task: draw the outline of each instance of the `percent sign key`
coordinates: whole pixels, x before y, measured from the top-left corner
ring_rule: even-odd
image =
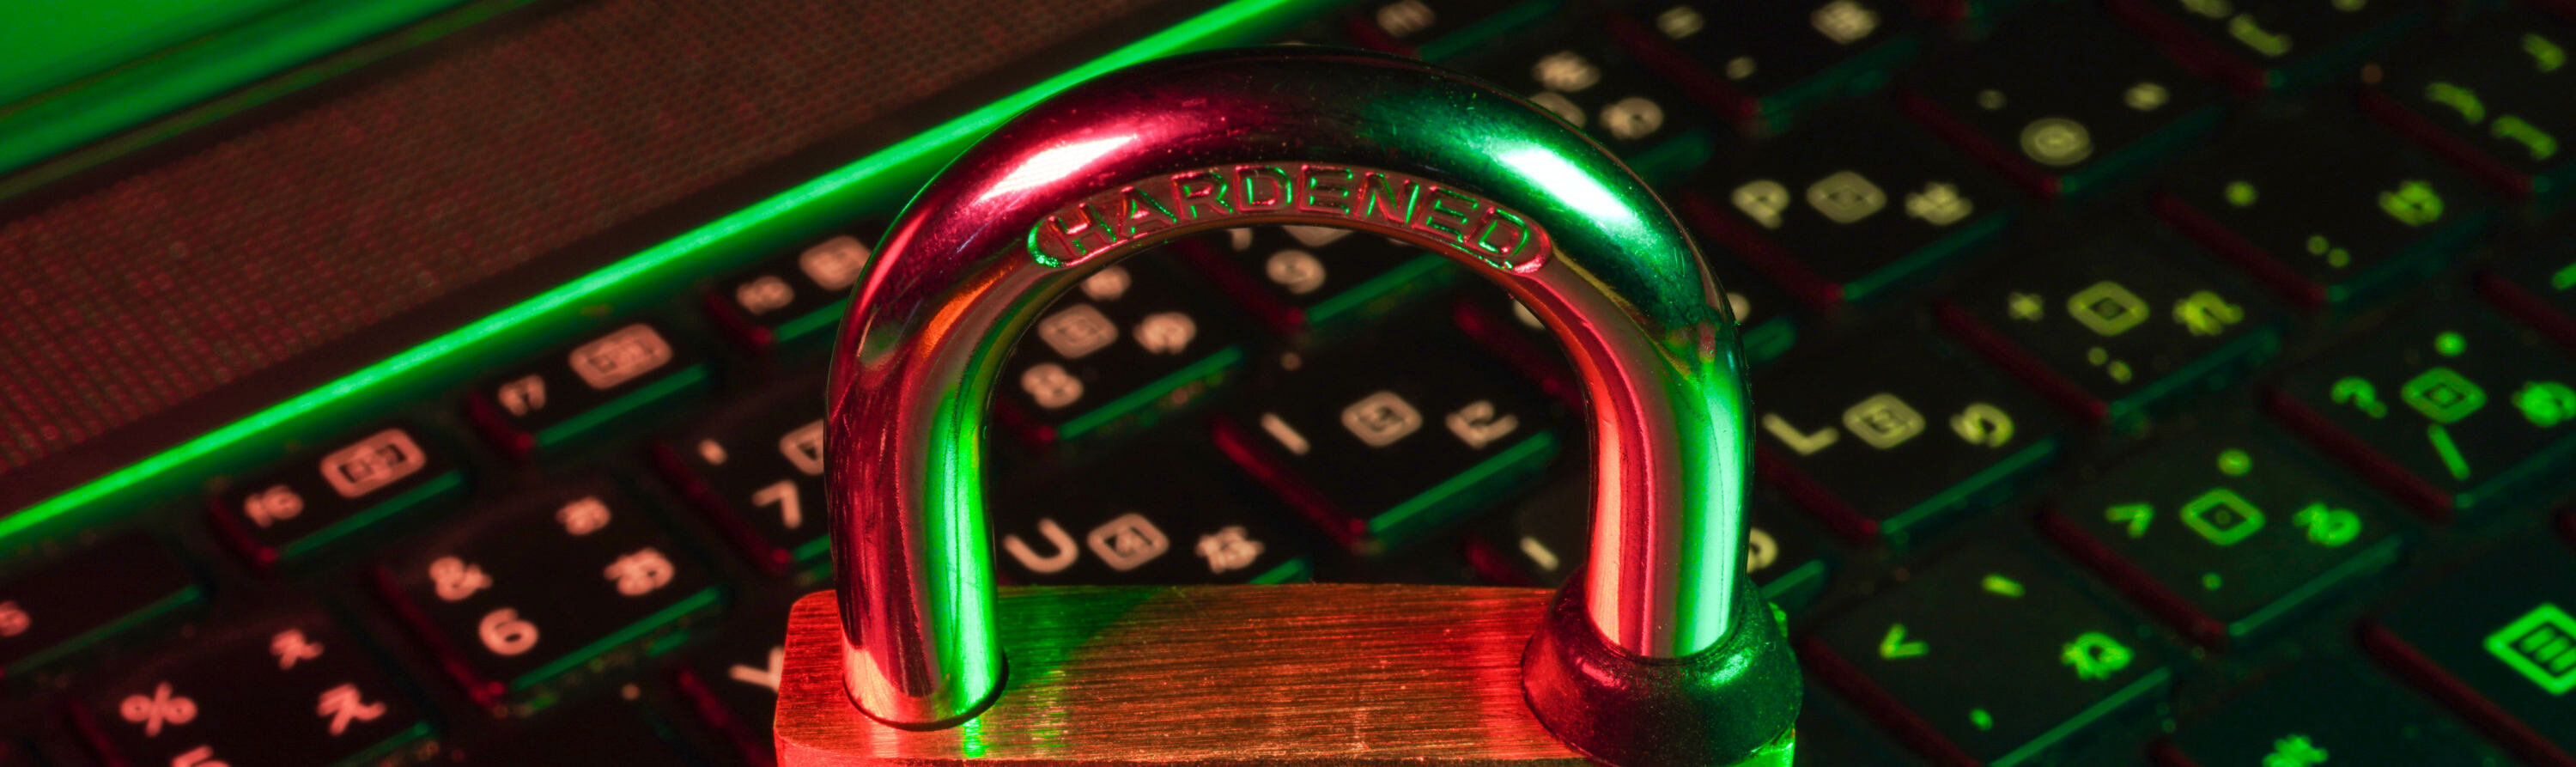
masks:
[[[136,663],[127,674],[101,682],[73,708],[79,729],[110,763],[211,767],[365,762],[379,758],[429,734],[417,703],[403,695],[365,645],[318,608],[209,629],[200,639]]]

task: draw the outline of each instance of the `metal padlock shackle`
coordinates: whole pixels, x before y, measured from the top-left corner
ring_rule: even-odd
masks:
[[[1555,333],[1579,372],[1590,404],[1595,484],[1593,539],[1587,563],[1550,610],[1582,620],[1549,620],[1524,661],[1529,701],[1560,739],[1591,725],[1554,718],[1546,708],[1592,708],[1605,693],[1556,689],[1606,662],[1647,677],[1674,669],[1735,676],[1788,663],[1787,717],[1795,717],[1795,673],[1768,609],[1743,575],[1750,448],[1746,383],[1733,318],[1681,225],[1634,173],[1552,114],[1493,88],[1407,59],[1335,49],[1283,48],[1182,57],[1130,68],[1075,87],[1013,118],[951,164],[912,201],[872,259],[837,342],[829,391],[829,504],[848,693],[868,715],[900,728],[937,728],[971,718],[997,694],[1005,671],[995,631],[990,541],[983,506],[981,436],[991,386],[1014,341],[1052,300],[1097,270],[1156,244],[1212,228],[1281,223],[1343,227],[1395,238],[1449,256],[1512,293]]]

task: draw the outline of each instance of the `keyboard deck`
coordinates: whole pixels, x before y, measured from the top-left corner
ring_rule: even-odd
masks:
[[[1421,55],[1530,97],[1627,159],[1695,231],[1746,330],[1758,435],[1751,572],[1786,613],[1810,682],[1798,764],[2576,764],[2576,217],[2566,213],[2576,137],[2576,6],[2479,0],[1801,0],[1776,4],[1396,1],[1363,3],[1307,20],[1293,39]],[[0,764],[644,763],[765,764],[787,602],[829,584],[821,459],[823,355],[890,208],[853,211],[830,233],[699,279],[640,310],[590,318],[545,352],[486,362],[467,385],[377,409],[326,439],[280,442],[266,467],[204,479],[202,497],[44,544],[0,569]],[[1436,255],[1339,229],[1268,227],[1203,234],[1099,272],[1041,316],[1004,367],[989,435],[995,565],[1024,584],[1351,581],[1556,585],[1585,548],[1587,492],[1581,390],[1528,312]]]

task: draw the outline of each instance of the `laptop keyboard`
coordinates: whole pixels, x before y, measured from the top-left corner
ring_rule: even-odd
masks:
[[[2576,135],[2576,11],[2552,3],[2204,0],[1665,2],[1397,2],[1365,2],[1308,22],[1296,38],[1418,55],[1488,78],[1577,124],[1652,180],[1698,236],[1743,323],[1755,381],[1752,575],[1787,613],[1811,683],[1799,764],[2576,764],[2576,481],[2576,267],[2563,188],[2576,166],[2558,137]],[[203,499],[50,547],[0,571],[0,764],[766,763],[786,603],[829,584],[821,450],[824,357],[854,279],[893,210],[860,210],[838,231],[702,280],[645,312],[598,317],[552,350],[490,363],[469,387],[376,410],[331,439],[280,445],[267,469],[208,480]],[[988,440],[996,567],[1017,584],[1357,581],[1557,585],[1585,550],[1588,449],[1574,375],[1527,312],[1442,259],[1374,236],[1305,226],[1208,233],[1104,269],[1045,312],[1003,366]]]

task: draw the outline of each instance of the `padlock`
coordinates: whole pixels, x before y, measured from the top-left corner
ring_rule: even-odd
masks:
[[[828,398],[828,474],[836,591],[802,598],[791,616],[774,738],[784,765],[971,762],[1280,764],[1600,762],[1637,765],[1788,765],[1800,699],[1799,674],[1776,615],[1744,576],[1749,435],[1747,393],[1734,320],[1676,218],[1628,168],[1551,113],[1479,82],[1408,59],[1321,47],[1221,51],[1138,65],[1069,89],[1008,121],[951,164],[914,199],[868,265],[837,343]],[[981,436],[992,382],[1012,343],[1055,296],[1126,255],[1196,232],[1257,224],[1328,225],[1394,238],[1450,257],[1510,292],[1554,332],[1583,378],[1591,415],[1595,520],[1588,558],[1564,589],[1343,585],[994,588],[982,482]]]

